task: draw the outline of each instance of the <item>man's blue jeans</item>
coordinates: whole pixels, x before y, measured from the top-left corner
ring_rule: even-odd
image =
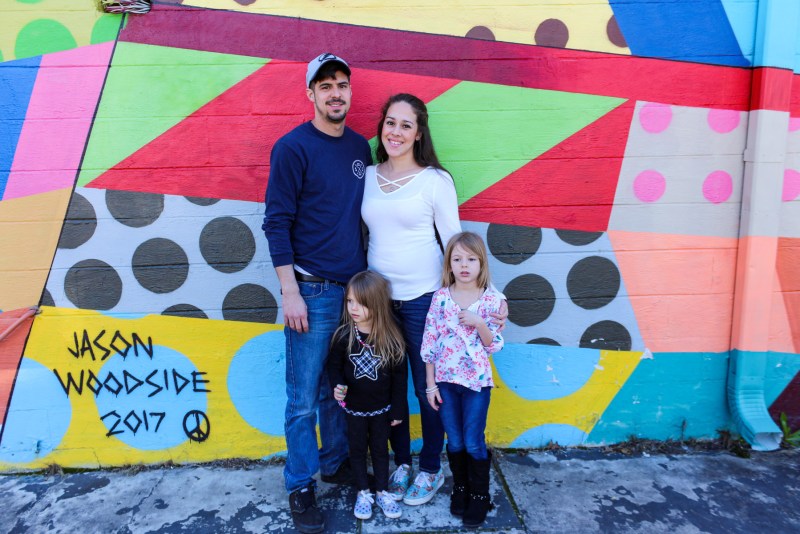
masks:
[[[444,443],[444,431],[438,412],[432,409],[427,400],[425,363],[421,360],[420,352],[426,317],[434,293],[427,293],[410,301],[393,301],[393,311],[404,334],[415,395],[419,401],[423,442],[419,458],[419,466],[421,471],[432,473],[438,472],[441,466],[441,454]],[[401,424],[391,428],[390,435],[390,443],[395,456],[395,465],[407,464],[411,465],[410,442],[410,431],[408,417],[405,417]]]
[[[484,460],[488,458],[484,432],[485,431],[491,391],[491,387],[484,387],[478,392],[457,384],[437,382],[442,400],[439,410],[442,423],[447,434],[447,450],[451,453],[466,451],[473,458],[477,460]]]
[[[339,323],[342,314],[345,288],[334,284],[298,282],[300,293],[306,304],[308,312],[309,333],[298,333],[286,327],[284,331],[286,338],[286,383],[287,401],[285,417],[285,435],[287,446],[287,457],[284,473],[286,489],[291,492],[314,483],[313,475],[319,470],[326,475],[335,473],[348,454],[345,414],[333,398],[333,393],[325,369],[331,338]],[[316,432],[317,412],[319,412],[319,422],[322,447],[318,449]]]

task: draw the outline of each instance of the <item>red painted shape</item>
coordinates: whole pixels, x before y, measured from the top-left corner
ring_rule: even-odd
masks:
[[[7,337],[0,342],[0,425],[4,425],[14,383],[22,355],[24,346],[34,318],[30,317],[23,322]],[[3,332],[27,312],[28,308],[17,309],[0,313],[0,332]]]
[[[306,65],[293,62],[272,61],[91,182],[88,187],[107,189],[253,201],[263,201],[269,170],[269,154],[275,142],[283,135],[297,125],[313,117],[313,108],[306,95],[304,88]],[[369,138],[375,135],[380,110],[388,95],[401,91],[414,93],[425,101],[435,98],[459,82],[453,80],[353,69],[354,102],[347,120],[347,125]]]
[[[791,70],[766,67],[753,69],[752,91],[750,105],[750,110],[763,110],[786,111],[790,110],[793,75]]]
[[[751,74],[750,69],[543,47],[357,26],[249,13],[230,12],[180,6],[159,6],[146,16],[132,18],[121,32],[120,40],[124,41],[260,57],[269,57],[306,62],[323,51],[330,51],[347,59],[351,65],[376,70],[432,76],[515,86],[608,96],[686,106],[748,110]]]
[[[797,373],[781,393],[769,407],[769,413],[776,422],[779,422],[781,413],[785,413],[787,417],[787,423],[792,430],[796,430],[800,429],[800,373]]]
[[[790,103],[790,111],[792,116],[796,117],[800,117],[800,74],[794,74],[792,82],[792,87]]]
[[[619,173],[623,158],[634,107],[634,101],[628,101],[568,138],[526,165],[461,205],[460,212],[461,219],[505,224],[588,231],[606,231],[613,205]]]

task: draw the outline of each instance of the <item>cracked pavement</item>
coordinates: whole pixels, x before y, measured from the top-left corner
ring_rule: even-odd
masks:
[[[590,449],[527,452],[495,451],[491,492],[495,503],[482,531],[517,533],[750,533],[754,532],[795,533],[800,529],[800,450],[783,450],[741,458],[727,452],[688,452],[684,454],[639,454],[630,456]],[[214,464],[123,470],[91,471],[58,475],[0,475],[0,498],[4,508],[0,520],[0,532],[17,533],[61,532],[146,533],[218,533],[293,532],[283,485],[282,466],[272,462],[251,462],[227,467]],[[461,530],[459,521],[448,514],[450,479],[430,503],[416,507],[403,506],[403,517],[391,521],[376,512],[370,520],[358,521],[351,515],[356,492],[350,488],[319,483],[318,500],[327,520],[327,532],[381,533],[386,532],[455,532]]]

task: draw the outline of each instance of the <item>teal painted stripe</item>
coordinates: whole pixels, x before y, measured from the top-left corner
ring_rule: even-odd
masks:
[[[586,440],[587,444],[614,443],[624,441],[632,437],[658,440],[696,438],[715,439],[718,430],[730,428],[730,417],[726,397],[726,388],[729,354],[725,353],[655,353],[652,359],[642,360],[607,408]]]

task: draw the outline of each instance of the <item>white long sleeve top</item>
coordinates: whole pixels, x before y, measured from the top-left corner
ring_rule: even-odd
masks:
[[[458,214],[458,201],[452,177],[446,172],[430,167],[424,169],[400,188],[392,192],[385,192],[379,188],[376,166],[368,166],[366,173],[364,194],[361,209],[362,218],[369,228],[368,261],[369,268],[385,276],[392,283],[392,296],[394,300],[408,301],[441,288],[441,279],[443,255],[435,236],[434,223],[445,246],[450,238],[461,230]]]

